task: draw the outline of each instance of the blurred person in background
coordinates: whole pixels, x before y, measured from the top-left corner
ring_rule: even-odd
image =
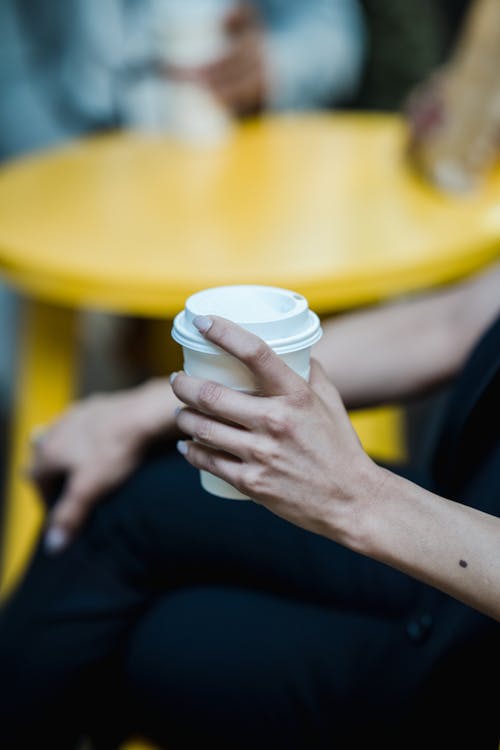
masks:
[[[470,6],[454,48],[448,59],[413,91],[407,102],[407,117],[410,127],[410,140],[408,152],[411,161],[424,177],[444,190],[454,192],[468,192],[479,186],[500,154],[500,5],[496,0],[475,0]]]
[[[401,112],[409,93],[446,60],[454,45],[470,0],[361,0],[366,29],[366,60],[361,82],[353,102],[356,108],[363,110],[374,110],[394,112]]]
[[[2,100],[0,115],[0,157],[5,157],[54,144],[81,134],[127,125],[138,116],[131,109],[131,101],[144,101],[133,94],[150,82],[169,75],[159,59],[154,36],[155,15],[162,3],[157,0],[48,0],[42,4],[29,0],[5,0],[0,7],[0,89]],[[256,0],[236,4],[225,19],[230,43],[224,58],[196,72],[236,115],[263,109],[301,109],[332,106],[353,94],[361,76],[364,52],[363,18],[357,0]],[[177,0],[163,0],[165,6]],[[185,0],[194,5],[197,0]]]

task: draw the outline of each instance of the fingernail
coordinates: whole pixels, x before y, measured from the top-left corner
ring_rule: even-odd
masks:
[[[187,443],[184,441],[179,440],[176,445],[178,450],[180,454],[184,456],[187,454],[188,448]]]
[[[212,319],[206,316],[201,315],[197,316],[193,319],[193,325],[202,333],[206,333],[211,327],[213,323]]]
[[[169,381],[171,385],[173,384],[178,374],[177,372],[172,372],[169,377]]]
[[[59,527],[54,526],[54,527],[49,528],[45,536],[44,543],[46,551],[50,554],[55,554],[61,551],[65,547],[66,547],[69,541],[69,537],[66,531]]]

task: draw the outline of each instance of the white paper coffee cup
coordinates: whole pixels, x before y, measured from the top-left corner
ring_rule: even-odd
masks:
[[[263,339],[284,362],[307,381],[309,377],[311,347],[321,338],[322,332],[319,318],[309,307],[306,299],[296,292],[278,287],[254,285],[232,285],[210,288],[191,295],[186,301],[184,310],[175,317],[172,329],[172,338],[182,346],[185,372],[190,375],[218,382],[228,387],[251,393],[255,391],[255,383],[249,370],[235,358],[208,341],[193,325],[193,319],[199,315],[216,315],[229,319]],[[207,472],[201,471],[201,483],[205,490],[217,496],[235,499],[249,499],[229,484]]]

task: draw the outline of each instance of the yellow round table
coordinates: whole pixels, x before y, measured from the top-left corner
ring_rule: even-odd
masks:
[[[8,164],[0,171],[0,267],[13,283],[37,298],[69,306],[96,305],[141,315],[170,316],[182,307],[187,294],[210,285],[251,281],[300,288],[318,312],[328,312],[454,278],[470,271],[497,252],[500,229],[500,171],[478,193],[463,197],[447,197],[418,180],[405,166],[401,157],[406,135],[403,123],[396,115],[328,115],[274,116],[243,125],[229,144],[207,151],[182,148],[166,139],[124,133],[97,137]]]
[[[451,281],[470,273],[498,256],[500,245],[500,166],[473,195],[446,196],[418,179],[407,166],[404,156],[405,124],[397,115],[329,113],[271,116],[242,124],[228,143],[214,149],[187,148],[162,137],[120,132],[91,138],[4,164],[0,171],[0,273],[25,296],[26,304],[11,461],[3,591],[8,589],[22,568],[43,513],[28,484],[20,478],[19,468],[25,463],[29,432],[34,425],[47,423],[75,396],[77,311],[89,307],[165,320],[165,346],[169,337],[169,322],[190,293],[208,286],[230,283],[266,283],[291,288],[306,295],[312,308],[324,315]]]

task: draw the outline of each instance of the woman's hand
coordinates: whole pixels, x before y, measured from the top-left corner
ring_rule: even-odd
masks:
[[[410,135],[410,143],[413,148],[418,148],[435,130],[443,125],[446,117],[445,106],[445,94],[447,79],[445,67],[434,71],[427,79],[415,87],[410,93],[404,107],[404,112]]]
[[[265,31],[256,9],[249,3],[241,3],[237,4],[224,21],[229,44],[227,50],[221,58],[200,67],[190,68],[168,65],[164,70],[164,74],[169,78],[180,81],[192,81],[203,84],[212,91],[216,98],[236,116],[243,116],[259,112],[265,105],[268,87],[265,51]]]
[[[267,74],[264,47],[264,29],[255,7],[248,3],[239,3],[226,19],[226,26],[229,37],[229,50],[223,58],[203,68],[199,73],[202,79],[220,101],[236,115],[252,114],[260,110],[265,104],[267,93]]]
[[[180,373],[171,377],[173,392],[188,406],[178,413],[177,424],[180,430],[195,440],[180,441],[179,450],[193,466],[212,472],[276,514],[304,528],[356,546],[356,538],[363,530],[354,522],[361,502],[369,501],[381,480],[380,470],[363,451],[339,396],[317,362],[312,361],[309,384],[294,372],[260,339],[229,321],[214,316],[195,320],[205,337],[242,361],[253,372],[259,395],[249,395]]]
[[[174,413],[177,402],[169,384],[159,380],[133,390],[110,394],[92,396],[70,407],[66,413],[46,428],[36,431],[32,440],[32,458],[26,472],[45,499],[53,494],[55,486],[63,481],[61,494],[49,514],[46,544],[48,551],[57,552],[68,544],[83,524],[92,509],[104,494],[126,479],[136,467],[144,448],[149,441],[161,434],[173,437],[175,433]]]

